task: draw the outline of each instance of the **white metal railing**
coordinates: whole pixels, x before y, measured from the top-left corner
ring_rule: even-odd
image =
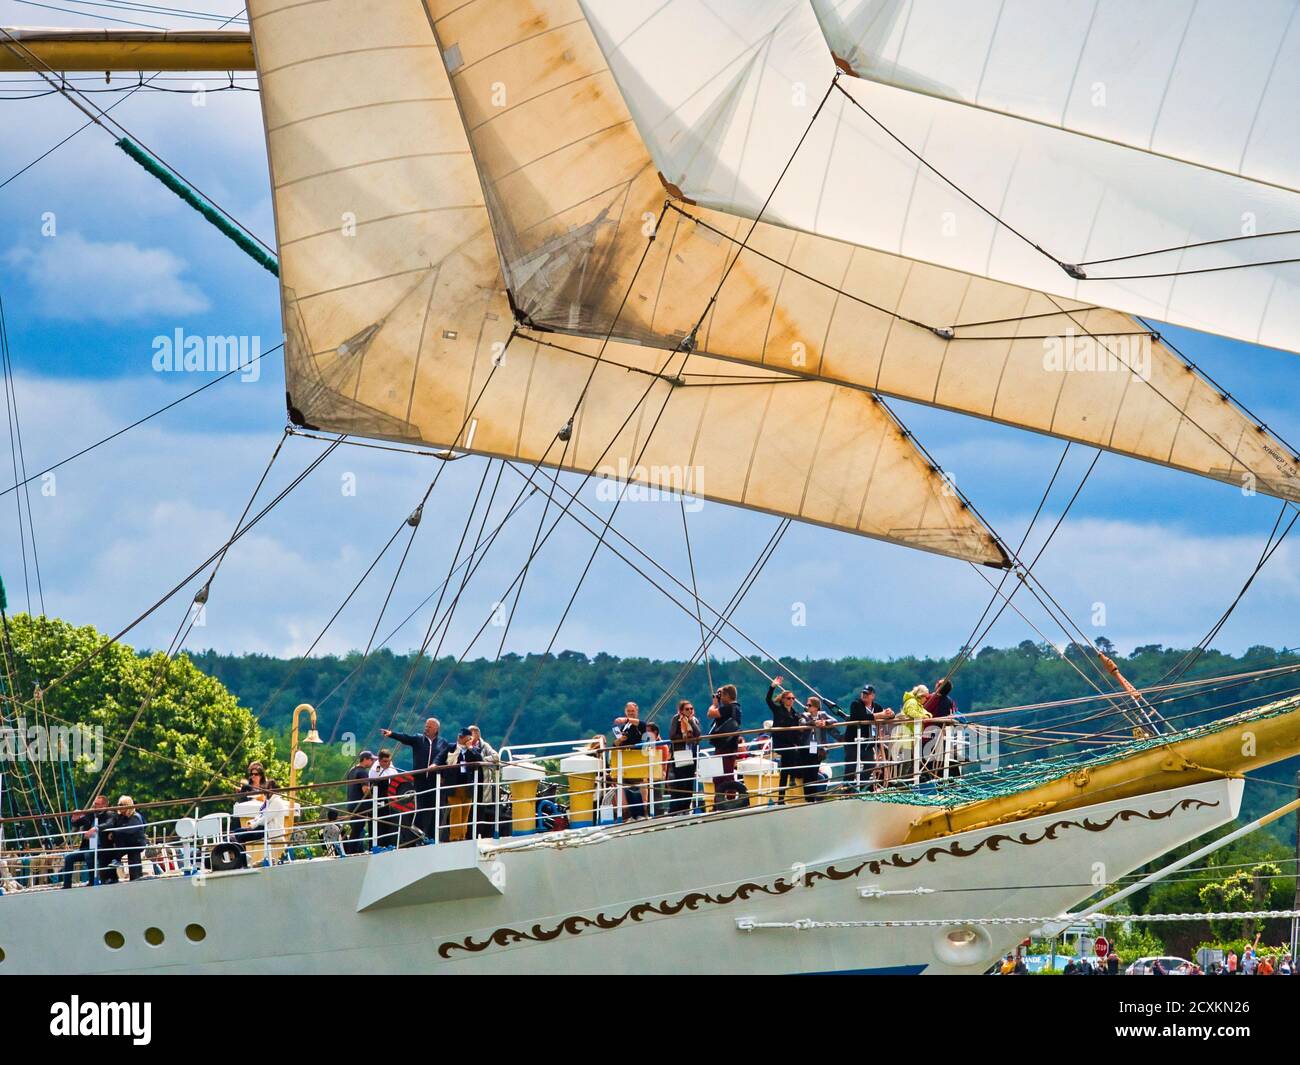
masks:
[[[442,768],[368,778],[372,793],[362,808],[356,801],[318,802],[281,800],[286,808],[267,817],[270,799],[262,805],[260,827],[234,823],[256,819],[232,809],[193,814],[146,822],[144,846],[103,848],[100,841],[112,828],[101,828],[84,848],[51,845],[51,834],[7,835],[0,856],[0,892],[59,885],[78,876],[95,885],[122,862],[151,876],[193,876],[209,869],[213,847],[236,841],[263,866],[310,857],[352,856],[401,846],[543,832],[580,808],[595,827],[669,815],[718,812],[722,794],[753,802],[743,777],[755,775],[760,805],[818,801],[839,784],[855,789],[913,785],[959,772],[965,756],[960,728],[939,728],[927,739],[922,720],[904,738],[877,723],[877,735],[827,743],[816,740],[785,749],[774,747],[770,726],[737,752],[732,770],[726,771],[722,756],[704,742],[688,745],[689,760],[676,759],[671,739],[620,747],[558,741],[505,747],[496,763],[478,763],[469,783],[446,787]],[[593,754],[599,766],[575,787],[574,775],[560,771],[558,761],[576,754]],[[401,782],[433,776],[432,785],[383,795],[395,775]],[[282,819],[292,801],[296,821],[287,833]],[[768,772],[744,773],[747,764],[768,763]],[[628,773],[628,753],[637,754],[636,773]],[[523,772],[532,779],[508,779],[512,773]]]

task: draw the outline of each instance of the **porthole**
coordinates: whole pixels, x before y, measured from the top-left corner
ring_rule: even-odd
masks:
[[[204,927],[196,923],[192,923],[186,926],[185,933],[186,937],[192,942],[198,943],[203,941],[206,937],[206,931]]]
[[[104,941],[106,946],[111,950],[120,950],[125,944],[125,937],[120,931],[110,930],[104,934]]]
[[[151,946],[156,947],[161,946],[165,939],[165,935],[161,929],[156,927],[150,927],[145,930],[144,937],[146,942]]]
[[[5,960],[5,953],[3,949],[4,948],[0,948],[0,964]]]

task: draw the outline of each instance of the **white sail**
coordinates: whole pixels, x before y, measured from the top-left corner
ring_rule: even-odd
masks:
[[[832,49],[860,77],[1008,114],[1300,192],[1300,139],[1296,135],[1296,103],[1300,96],[1300,5],[1294,0],[1256,0],[1242,4],[1188,0],[1098,0],[1090,4],[1055,0],[811,0]]]
[[[495,2],[443,0],[430,6],[483,180],[501,258],[516,306],[532,325],[568,333],[618,336],[670,348],[695,328],[714,289],[718,306],[702,321],[696,350],[947,408],[1098,446],[1282,496],[1300,499],[1300,474],[1294,456],[1136,321],[1116,312],[774,225],[761,224],[742,252],[751,223],[737,215],[675,201],[656,240],[647,239],[668,194],[639,130],[656,117],[630,114],[636,95],[620,91],[575,0]],[[709,49],[753,47],[715,25],[692,36],[679,57],[682,98],[698,103]],[[787,18],[773,32],[829,57],[815,22]],[[696,156],[722,132],[712,128],[688,153]],[[634,19],[632,7],[613,5],[611,11]],[[764,0],[764,10],[782,9],[785,0]],[[813,98],[802,111],[806,125],[817,102]],[[640,22],[649,27],[673,7]],[[783,87],[771,107],[790,100]]]
[[[677,355],[625,343],[572,342],[563,347],[511,335],[514,325],[479,181],[427,14],[420,0],[393,2],[254,0],[249,7],[262,91],[280,255],[289,403],[294,421],[326,430],[444,446],[651,485],[1001,567],[1007,559],[992,535],[876,398],[857,390],[697,355]]]
[[[643,18],[618,0],[586,0],[585,10],[659,169],[691,199],[703,205],[771,221],[836,239],[1226,336],[1287,349],[1300,347],[1300,255],[1300,193],[1129,147],[922,93],[843,75],[814,123],[812,117],[836,71],[829,46],[818,53],[807,44],[818,22],[808,0],[671,0]],[[1285,233],[1268,239],[1234,240],[1249,233]],[[1078,267],[1087,279],[1074,278],[1065,267]],[[684,53],[689,62],[662,61]]]

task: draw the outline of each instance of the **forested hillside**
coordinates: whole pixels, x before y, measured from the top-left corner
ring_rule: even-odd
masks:
[[[629,698],[649,712],[682,672],[682,663],[566,651],[545,660],[508,654],[499,661],[412,660],[382,649],[363,662],[360,654],[312,659],[305,663],[256,655],[231,656],[207,652],[193,655],[193,663],[225,684],[265,724],[278,731],[299,701],[318,706],[324,739],[352,733],[362,745],[374,741],[381,726],[409,728],[432,712],[450,727],[477,721],[492,742],[500,742],[517,716],[510,738],[516,742],[572,738],[604,732]],[[983,648],[955,676],[955,696],[962,711],[1012,707],[1096,694],[1079,672],[1097,678],[1094,655],[1072,647],[1064,661],[1052,648],[1027,642],[1011,649]],[[931,684],[949,668],[948,660],[906,658],[887,661],[848,657],[836,660],[787,660],[787,683],[798,690],[792,671],[845,709],[864,683],[875,685],[882,705],[898,707],[904,689],[921,682]],[[1293,673],[1190,696],[1180,695],[1161,709],[1180,726],[1297,690],[1300,682]],[[1233,674],[1300,663],[1300,654],[1255,646],[1239,657],[1212,651],[1200,657],[1182,679]],[[1179,668],[1186,652],[1151,645],[1116,660],[1130,681],[1140,687],[1157,684]],[[766,682],[747,662],[714,660],[711,665],[714,683],[735,682],[750,724],[763,720]],[[1069,710],[1026,711],[1009,716],[1007,723],[1023,724],[1097,714],[1096,705]],[[699,703],[708,699],[708,682],[703,664],[688,669],[679,692]],[[1096,717],[1085,726],[1090,730],[1113,723]],[[782,668],[773,662],[761,663],[770,674]]]

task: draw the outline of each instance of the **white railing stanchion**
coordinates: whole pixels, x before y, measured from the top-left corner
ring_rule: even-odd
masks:
[[[479,782],[475,776],[471,788],[470,821],[469,821],[467,838],[472,839],[478,839],[478,806]]]
[[[371,789],[371,805],[370,834],[371,852],[376,852],[379,848],[378,821],[378,808],[379,804],[378,795],[378,784],[377,778],[372,780]]]
[[[92,821],[93,834],[91,838],[90,854],[91,868],[90,883],[92,887],[99,885],[99,827],[99,818],[95,817]]]
[[[436,773],[434,777],[434,796],[435,800],[434,813],[434,820],[432,828],[432,836],[434,844],[440,842],[440,831],[442,819],[442,802],[441,773]]]

